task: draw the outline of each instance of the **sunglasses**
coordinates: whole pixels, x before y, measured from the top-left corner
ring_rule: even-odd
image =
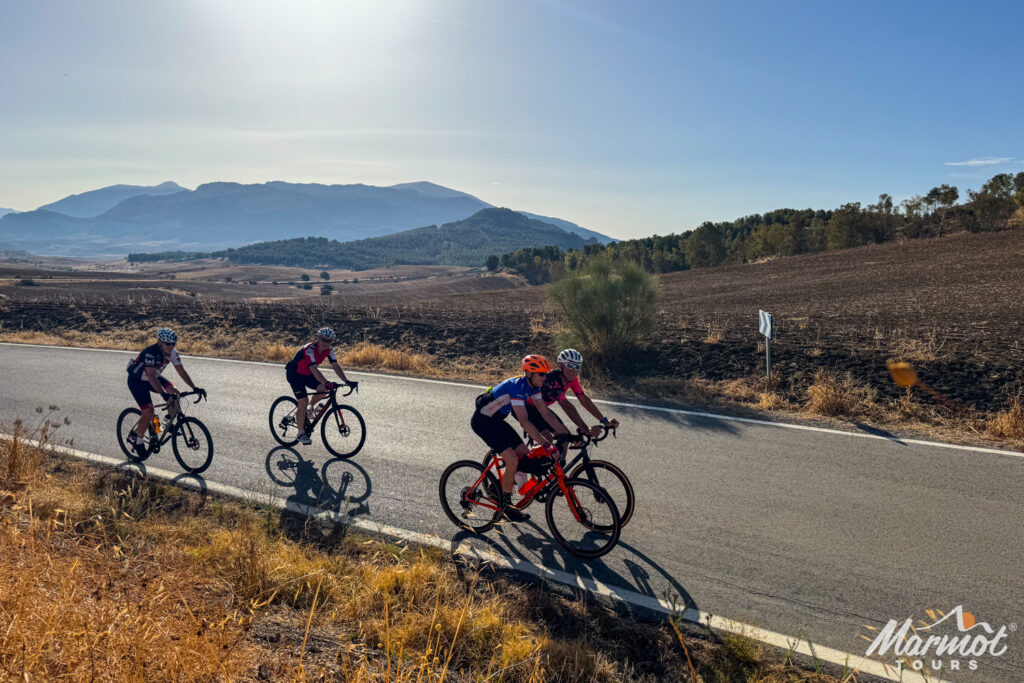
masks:
[[[565,362],[565,366],[569,369],[575,370],[579,370],[581,368],[581,364],[577,363]]]

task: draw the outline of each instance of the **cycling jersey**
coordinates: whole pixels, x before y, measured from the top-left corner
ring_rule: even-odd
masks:
[[[172,348],[170,354],[165,355],[158,344],[154,344],[141,351],[137,357],[128,363],[127,369],[130,379],[149,383],[145,373],[145,369],[151,367],[156,369],[158,376],[169,363],[179,367],[183,364],[176,350]]]
[[[545,405],[550,405],[561,400],[565,399],[566,391],[570,390],[578,397],[584,396],[584,392],[579,382],[578,376],[570,382],[561,369],[549,372],[540,390]],[[532,397],[528,401],[529,404],[534,405]]]
[[[310,368],[312,366],[319,365],[325,358],[329,358],[331,363],[336,363],[337,359],[332,347],[324,351],[318,350],[318,342],[311,342],[302,347],[285,367],[291,369],[297,372],[301,375],[311,375]]]
[[[486,417],[507,417],[512,411],[514,405],[524,406],[527,399],[542,400],[540,390],[531,386],[527,378],[523,376],[508,379],[488,389],[485,395],[488,399],[482,406],[479,412]]]

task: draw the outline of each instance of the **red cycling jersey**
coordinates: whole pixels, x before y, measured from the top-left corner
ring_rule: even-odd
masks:
[[[571,390],[578,397],[583,396],[584,392],[579,382],[578,376],[570,382],[560,369],[549,372],[540,390],[545,405],[550,405],[564,399],[566,394],[566,390]],[[536,404],[532,397],[527,399],[527,403],[531,405]]]
[[[314,365],[318,365],[327,357],[332,364],[338,362],[332,347],[328,347],[326,351],[319,351],[317,342],[311,342],[301,348],[287,365],[286,367],[294,370],[302,375],[311,375],[310,367]]]

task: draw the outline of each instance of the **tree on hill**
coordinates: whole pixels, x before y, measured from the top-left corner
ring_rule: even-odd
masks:
[[[487,270],[492,272],[497,270],[499,266],[500,260],[498,256],[494,254],[492,254],[487,257],[486,262],[486,266]]]
[[[310,277],[309,275],[305,273],[301,275],[301,280],[304,282],[309,282],[311,278]]]
[[[324,270],[322,271],[321,271],[319,276],[322,280],[329,281],[330,279],[330,275],[328,271]]]

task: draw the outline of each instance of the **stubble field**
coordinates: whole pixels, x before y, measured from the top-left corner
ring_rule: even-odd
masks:
[[[655,336],[642,352],[619,359],[598,382],[604,394],[660,395],[693,403],[729,400],[770,410],[804,410],[823,381],[859,405],[878,407],[888,418],[867,408],[817,412],[884,422],[902,417],[932,425],[974,413],[993,415],[1010,409],[1021,388],[1024,363],[1024,231],[1011,231],[904,242],[734,266],[661,275],[663,293]],[[559,320],[545,304],[543,287],[525,287],[516,277],[463,272],[395,281],[361,282],[332,295],[275,301],[231,283],[208,283],[212,290],[195,297],[168,292],[185,284],[176,279],[152,283],[144,289],[132,283],[142,275],[94,284],[82,282],[23,288],[10,279],[0,283],[1,338],[27,340],[28,333],[67,338],[69,330],[87,340],[112,335],[146,335],[164,324],[178,327],[186,340],[219,339],[193,351],[259,357],[260,351],[245,352],[246,340],[265,340],[287,348],[304,342],[321,323],[334,326],[346,348],[370,344],[418,355],[419,361],[393,369],[484,381],[514,374],[518,358],[528,352],[555,353]],[[912,361],[923,380],[963,408],[954,410],[918,391],[912,397],[891,382],[885,365],[888,360]],[[773,376],[764,379],[764,344],[756,329],[758,308],[774,314],[778,338],[772,344]]]

